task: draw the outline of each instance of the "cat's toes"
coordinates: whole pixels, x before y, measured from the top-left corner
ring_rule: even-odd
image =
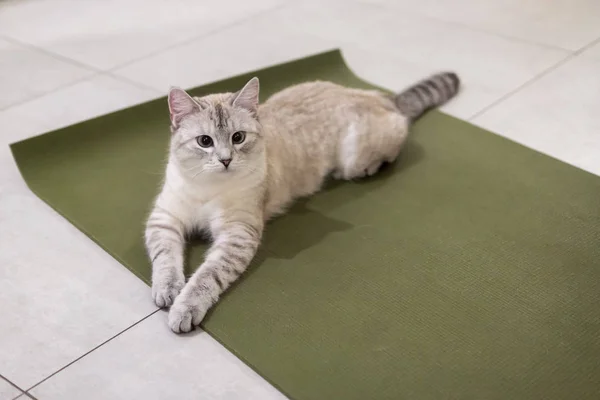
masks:
[[[198,304],[191,304],[185,301],[176,301],[170,309],[168,319],[168,324],[171,330],[176,333],[183,333],[190,332],[194,327],[199,325],[203,319],[208,309]]]
[[[188,332],[192,330],[192,310],[186,307],[172,306],[169,312],[168,319],[168,324],[171,330],[176,333],[183,333]]]
[[[160,308],[164,308],[168,307],[172,305],[176,296],[177,296],[180,291],[173,288],[161,288],[154,291],[153,289],[153,298],[156,305]]]
[[[181,291],[185,283],[185,279],[182,275],[181,277],[160,277],[153,279],[152,288],[152,296],[155,303],[158,307],[162,308],[171,306]]]

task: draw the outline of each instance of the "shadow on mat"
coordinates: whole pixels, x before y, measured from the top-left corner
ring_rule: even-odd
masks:
[[[261,246],[269,251],[273,257],[284,259],[292,259],[300,252],[317,244],[323,240],[330,234],[351,229],[353,225],[347,222],[335,219],[308,207],[309,199],[302,199],[295,204],[284,216],[275,220],[267,225]]]
[[[327,184],[322,192],[312,197],[298,200],[287,213],[271,222],[267,225],[261,246],[269,251],[273,257],[283,259],[292,259],[299,253],[317,244],[330,234],[345,231],[353,228],[353,225],[345,221],[333,218],[323,213],[337,208],[344,204],[358,199],[384,185],[391,176],[409,169],[423,158],[424,154],[422,147],[415,142],[409,141],[397,161],[390,165],[384,165],[380,171],[372,177],[349,183],[344,181],[332,180]],[[319,202],[318,209],[310,205]]]

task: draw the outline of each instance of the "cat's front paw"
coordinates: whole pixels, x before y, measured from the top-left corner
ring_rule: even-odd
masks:
[[[168,317],[168,324],[171,330],[176,333],[183,333],[190,332],[195,326],[199,326],[210,306],[210,300],[205,301],[201,296],[188,296],[181,294],[170,309]]]
[[[169,307],[174,303],[175,299],[179,294],[185,285],[185,278],[182,274],[178,274],[175,270],[163,273],[158,273],[153,276],[152,283],[152,296],[155,303],[159,308]]]

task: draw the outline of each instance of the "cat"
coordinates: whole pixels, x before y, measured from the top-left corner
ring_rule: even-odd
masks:
[[[266,221],[282,213],[294,200],[317,192],[330,175],[337,179],[351,180],[375,174],[383,163],[394,162],[407,138],[410,124],[428,109],[441,105],[456,95],[460,82],[456,73],[446,72],[431,76],[396,95],[391,95],[374,90],[359,90],[324,81],[306,82],[289,87],[273,95],[259,106],[259,80],[254,76],[236,93],[211,94],[203,97],[192,97],[180,88],[174,87],[169,91],[168,98],[171,126],[171,139],[163,186],[146,223],[145,244],[152,267],[152,296],[157,307],[170,307],[167,324],[174,333],[188,332],[200,324],[209,308],[217,302],[221,294],[244,273],[257,251]],[[186,283],[184,275],[184,247],[186,237],[196,232],[207,232],[213,241],[202,263]]]

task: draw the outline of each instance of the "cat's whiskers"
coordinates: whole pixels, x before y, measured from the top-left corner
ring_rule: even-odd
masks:
[[[205,172],[203,168],[202,170],[201,170],[192,176],[192,179],[195,179],[197,177],[201,174]]]
[[[200,170],[200,173],[204,171],[204,165],[195,165],[191,167],[186,169],[185,169],[180,166],[180,168],[179,168],[182,173],[193,173],[199,170]]]

